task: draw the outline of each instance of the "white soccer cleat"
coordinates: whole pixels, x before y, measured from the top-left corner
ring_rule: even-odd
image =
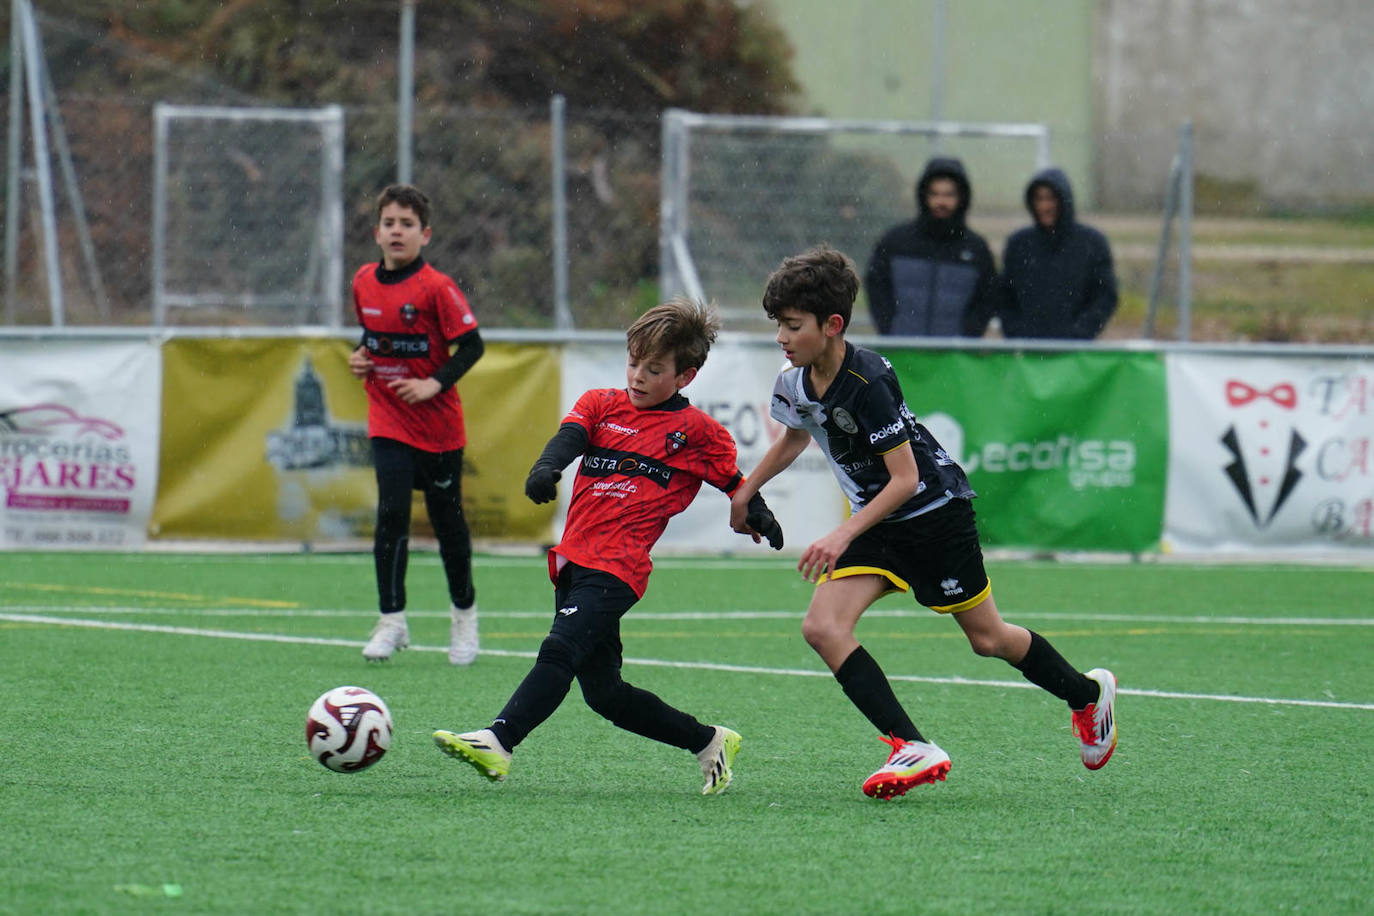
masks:
[[[451,603],[450,614],[451,620],[448,656],[450,664],[464,666],[469,665],[476,659],[479,650],[478,617],[477,607],[475,603],[470,608],[461,609]]]
[[[1098,700],[1083,709],[1072,711],[1072,728],[1081,740],[1081,755],[1084,766],[1091,770],[1099,769],[1106,764],[1112,755],[1117,742],[1117,733],[1114,712],[1114,703],[1116,692],[1116,678],[1110,670],[1095,667],[1084,675],[1100,684],[1100,694]]]
[[[740,748],[742,739],[740,735],[732,730],[721,726],[714,726],[715,734],[710,742],[697,756],[705,782],[702,795],[712,795],[721,793],[731,784],[733,776],[732,763]]]
[[[489,728],[472,732],[459,734],[443,730],[435,731],[432,736],[437,747],[451,757],[464,761],[472,766],[490,781],[495,782],[503,781],[509,773],[512,754],[505,748]]]
[[[880,736],[881,740],[892,748],[886,763],[866,779],[863,785],[863,792],[869,796],[888,800],[904,794],[914,786],[944,780],[951,767],[949,755],[936,745],[927,742]]]
[[[410,643],[407,623],[403,611],[381,615],[373,630],[369,640],[362,652],[364,658],[369,661],[384,661],[390,659],[395,652],[408,647]]]

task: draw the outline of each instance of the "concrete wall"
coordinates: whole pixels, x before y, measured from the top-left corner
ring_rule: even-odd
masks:
[[[1159,202],[1181,122],[1194,120],[1197,173],[1205,178],[1232,183],[1234,195],[1254,187],[1256,200],[1293,206],[1338,205],[1374,201],[1374,37],[1374,3],[1369,0],[1100,0],[1096,49],[1100,193],[1105,206],[1120,207]]]
[[[1094,0],[944,0],[944,90],[940,106],[943,121],[1045,122],[1052,127],[1052,158],[1066,170],[1088,205],[1095,185],[1093,111]],[[839,118],[931,120],[936,56],[933,45],[938,0],[770,0],[768,7],[795,47],[794,66],[812,113]],[[992,177],[975,175],[975,197],[979,183]],[[1031,172],[1015,178],[1021,186]]]
[[[942,114],[946,120],[1046,122],[1053,129],[1053,158],[1069,172],[1085,208],[1157,208],[1162,201],[1181,123],[1193,119],[1198,172],[1206,186],[1229,185],[1231,195],[1263,205],[1337,206],[1374,201],[1374,0],[945,0],[945,70]],[[796,49],[794,64],[812,112],[834,117],[930,119],[935,81],[932,39],[938,0],[766,0]]]

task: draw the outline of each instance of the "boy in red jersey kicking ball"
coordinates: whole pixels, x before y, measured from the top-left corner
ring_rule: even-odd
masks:
[[[462,407],[455,384],[485,352],[469,303],[451,279],[424,262],[420,250],[431,238],[429,198],[411,185],[392,185],[377,198],[374,238],[381,250],[381,261],[361,267],[353,278],[354,306],[363,331],[361,344],[349,357],[350,371],[364,382],[368,400],[368,426],[379,493],[373,554],[381,615],[362,653],[368,661],[384,661],[409,644],[405,591],[412,489],[421,489],[438,542],[450,598],[450,664],[469,665],[478,655],[478,625],[471,571],[471,541],[461,502],[461,475],[465,435]]]
[[[650,309],[627,332],[626,388],[587,390],[576,403],[531,469],[524,490],[536,504],[554,500],[562,469],[580,455],[563,537],[548,553],[550,577],[555,585],[555,613],[551,630],[541,645],[535,663],[489,728],[462,734],[439,730],[432,737],[442,751],[471,765],[493,782],[503,780],[510,770],[511,752],[562,703],[575,678],[589,707],[622,729],[695,753],[705,780],[702,794],[717,794],[728,787],[742,737],[728,728],[704,724],[648,692],[622,681],[621,617],[643,596],[652,564],[648,553],[672,517],[688,507],[704,481],[730,495],[742,485],[731,433],[679,393],[696,376],[719,329],[719,318],[710,307],[680,299]],[[758,542],[763,535],[776,550],[784,546],[781,530],[756,488],[735,527]]]
[[[949,755],[922,736],[896,698],[881,668],[854,636],[859,618],[874,601],[890,591],[910,591],[921,604],[955,619],[977,655],[1002,657],[1028,680],[1069,704],[1085,767],[1098,770],[1110,758],[1117,739],[1114,719],[1115,675],[1103,668],[1079,673],[1040,635],[1001,619],[984,568],[971,500],[975,495],[963,471],[908,409],[895,373],[885,357],[844,340],[859,282],[850,260],[837,250],[823,246],[786,260],[768,279],[762,307],[779,328],[776,337],[789,363],[775,381],[770,413],[787,428],[732,497],[731,520],[736,531],[749,531],[748,504],[757,489],[790,465],[815,438],[853,509],[849,519],[803,551],[798,567],[804,578],[817,584],[801,628],[805,639],[824,660],[852,703],[871,721],[891,749],[887,762],[863,783],[865,794],[890,800],[916,785],[944,779],[951,766]]]

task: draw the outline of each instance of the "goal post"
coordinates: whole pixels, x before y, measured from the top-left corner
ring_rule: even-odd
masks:
[[[341,326],[344,277],[342,192],[344,160],[343,108],[336,105],[315,109],[158,105],[154,109],[152,300],[155,325],[166,326],[171,309],[200,314],[206,323],[223,323],[229,311],[242,312],[251,324]]]
[[[1036,123],[974,123],[705,114],[670,108],[663,116],[660,218],[660,292],[664,298],[681,294],[716,302],[729,323],[744,327],[763,320],[757,305],[765,277],[783,258],[825,241],[850,255],[862,269],[874,244],[886,229],[915,215],[914,183],[926,160],[935,155],[954,156],[965,162],[973,189],[972,227],[978,231],[980,216],[1026,222],[1022,193],[1033,171],[1051,164],[1049,126]]]

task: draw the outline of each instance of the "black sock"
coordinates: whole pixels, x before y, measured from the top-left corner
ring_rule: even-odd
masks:
[[[567,667],[538,660],[509,699],[499,715],[490,728],[507,751],[511,751],[532,731],[556,710],[568,693],[573,677]]]
[[[1048,641],[1033,631],[1029,631],[1031,639],[1030,647],[1021,662],[1014,665],[1026,679],[1068,703],[1071,709],[1081,709],[1096,701],[1100,692],[1099,685],[1072,667],[1054,648]]]
[[[895,696],[881,668],[863,647],[859,646],[846,659],[834,675],[849,699],[883,735],[890,735],[907,740],[925,741]]]

